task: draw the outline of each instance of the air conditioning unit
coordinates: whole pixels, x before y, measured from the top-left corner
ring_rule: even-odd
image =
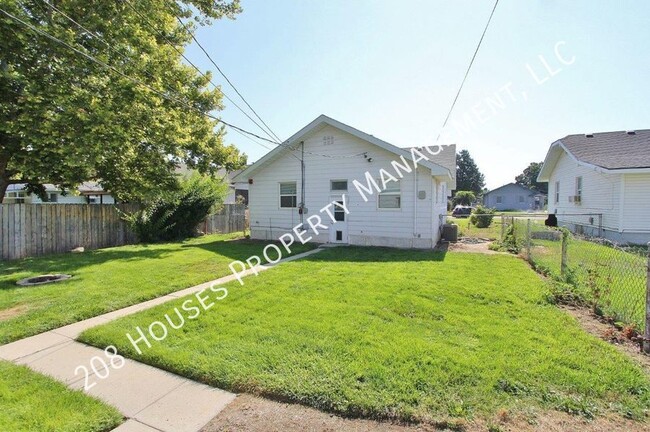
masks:
[[[575,195],[573,196],[569,196],[568,198],[569,202],[574,203],[581,203],[581,196],[579,195]]]

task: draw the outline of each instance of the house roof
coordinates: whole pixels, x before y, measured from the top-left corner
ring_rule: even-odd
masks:
[[[522,185],[515,183],[508,183],[485,193],[484,196],[493,193],[502,189],[509,186],[515,186],[523,190],[531,195],[545,195],[534,190],[528,188]]]
[[[547,181],[563,150],[577,162],[604,172],[615,172],[619,170],[650,170],[650,129],[644,130],[607,132],[588,134],[579,134],[569,135],[553,143],[548,152],[542,169],[538,177],[538,181]]]
[[[255,172],[267,164],[281,156],[299,150],[291,146],[298,143],[302,138],[323,126],[328,125],[336,128],[377,146],[398,156],[404,156],[407,160],[411,159],[411,153],[410,149],[400,148],[359,130],[324,115],[321,115],[315,119],[277,147],[269,152],[256,162],[248,167],[231,180],[237,182],[245,181]],[[417,164],[430,168],[433,176],[444,176],[453,181],[454,177],[450,169],[436,163],[429,161],[421,161]]]

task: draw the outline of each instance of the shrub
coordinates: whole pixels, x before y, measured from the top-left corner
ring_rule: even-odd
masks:
[[[222,180],[201,176],[197,174],[181,181],[179,191],[166,192],[146,205],[143,209],[123,216],[128,225],[136,234],[141,242],[171,241],[190,237],[196,234],[196,227],[202,221],[222,203],[228,187]]]
[[[482,206],[478,206],[473,212],[470,218],[470,223],[474,225],[478,228],[486,228],[490,226],[493,220],[495,211],[494,209],[488,208]]]

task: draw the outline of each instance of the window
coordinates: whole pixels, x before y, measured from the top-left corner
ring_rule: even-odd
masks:
[[[522,195],[519,196],[519,201],[520,203],[524,203],[525,201],[525,197]]]
[[[348,189],[348,184],[347,180],[331,180],[330,183],[330,190],[333,191],[347,191]]]
[[[557,181],[555,183],[555,198],[554,202],[557,203],[559,203],[560,199],[560,183],[561,182]]]
[[[579,202],[581,201],[582,193],[582,177],[576,177],[575,192],[576,197],[576,201]]]
[[[297,208],[297,186],[296,182],[285,182],[283,183],[279,183],[280,208]]]
[[[378,194],[378,208],[387,209],[401,209],[401,194],[400,185],[399,181],[395,182],[388,182],[384,190]]]
[[[339,222],[340,221],[345,221],[345,212],[343,208],[341,207],[344,203],[343,201],[337,201],[337,203],[341,205],[341,206],[334,206],[334,217],[335,221]]]
[[[26,196],[25,192],[7,192],[6,196],[7,198],[7,203],[22,204],[26,203],[25,202],[25,196]]]
[[[50,193],[48,197],[48,202],[50,202],[54,203],[58,202],[58,194],[56,193]]]
[[[502,196],[497,196],[496,198],[496,202],[497,204],[501,204],[503,201]]]

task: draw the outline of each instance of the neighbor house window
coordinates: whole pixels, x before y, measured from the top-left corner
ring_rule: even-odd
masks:
[[[378,194],[378,208],[387,209],[401,209],[401,192],[399,180],[398,182],[393,181],[386,184],[386,188]]]
[[[56,193],[50,193],[48,199],[48,201],[54,203],[58,202],[58,194]]]
[[[525,197],[520,195],[519,197],[519,201],[520,203],[524,203],[525,201]]]
[[[347,180],[331,180],[330,183],[330,189],[332,192],[339,191],[347,191],[348,189],[348,184]]]
[[[297,208],[297,182],[285,182],[279,184],[280,208]]]
[[[581,202],[582,192],[583,187],[582,186],[582,177],[576,177],[575,194],[577,199],[576,200],[576,201]]]
[[[14,204],[21,204],[25,203],[25,199],[26,195],[25,192],[7,192],[7,202],[8,204],[10,199]]]
[[[497,204],[501,204],[503,201],[502,196],[497,196],[496,198],[496,202]]]
[[[559,203],[560,199],[560,183],[561,182],[557,181],[555,183],[555,203]]]

